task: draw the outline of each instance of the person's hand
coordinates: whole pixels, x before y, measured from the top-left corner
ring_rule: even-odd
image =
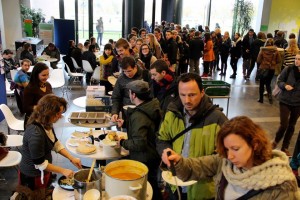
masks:
[[[71,161],[71,163],[79,169],[82,169],[81,160],[78,158],[73,158],[69,161]]]
[[[74,171],[73,171],[69,169],[63,169],[62,174],[68,178],[73,178],[74,174]]]
[[[171,149],[169,148],[165,149],[164,150],[162,156],[162,160],[169,168],[170,166],[170,161],[174,161],[174,165],[175,164],[181,159],[181,156]],[[171,153],[171,154],[169,157],[167,154],[168,151],[172,152]]]
[[[118,115],[117,114],[113,114],[111,118],[112,123],[113,122],[117,122],[118,118]]]
[[[285,89],[288,91],[290,91],[294,89],[291,85],[285,85]]]
[[[122,127],[122,126],[124,122],[124,120],[122,119],[117,119],[117,124],[119,128]]]
[[[43,54],[43,55],[47,55],[45,51]]]

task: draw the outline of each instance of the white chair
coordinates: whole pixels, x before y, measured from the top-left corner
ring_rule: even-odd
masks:
[[[91,80],[95,80],[99,82],[100,82],[100,73],[101,69],[100,66],[97,66],[93,72],[93,74],[91,78]],[[90,85],[92,82],[93,81],[90,81]]]
[[[84,71],[89,73],[93,73],[94,70],[93,69],[90,64],[87,60],[82,60],[82,64],[83,68]]]
[[[16,118],[15,117],[8,106],[4,104],[1,104],[0,106],[0,110],[1,110],[6,120],[8,127],[8,134],[10,134],[10,129],[17,131],[19,133],[24,131],[24,120],[20,120]]]
[[[77,72],[82,72],[82,68],[78,66],[77,62],[76,61],[72,56],[71,58],[73,65]]]
[[[14,95],[14,91],[10,89],[10,85],[11,85],[7,79],[7,77],[5,81],[6,91],[6,95],[8,98],[9,96],[11,100],[14,98],[12,98]],[[11,101],[11,104],[13,104],[13,101]]]
[[[18,71],[18,70],[13,69],[15,70],[10,70],[11,78],[13,82],[14,80],[14,78]]]
[[[85,75],[82,73],[75,73],[71,72],[71,71],[68,65],[66,64],[68,63],[65,63],[67,70],[69,78],[70,76],[69,83],[73,80],[73,83],[82,83],[82,81],[78,81],[80,80],[77,78],[82,77]]]
[[[65,82],[64,72],[63,69],[53,69],[53,70],[50,74],[49,79],[47,80],[51,85],[53,89],[60,88],[62,89],[62,91],[63,97],[65,93],[68,99],[67,91],[65,87],[64,88]]]
[[[0,161],[0,168],[5,167],[16,167],[17,172],[18,170],[18,168],[17,167],[21,161],[22,157],[21,153],[17,151],[9,151],[7,155],[1,160]],[[0,177],[0,180],[4,182],[6,184],[7,182],[5,178],[5,176],[4,178],[2,174]]]
[[[49,68],[49,69],[50,74],[53,70],[53,67],[52,69],[50,61],[39,61],[46,64]]]

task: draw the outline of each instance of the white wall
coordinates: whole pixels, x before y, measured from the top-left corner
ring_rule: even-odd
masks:
[[[12,50],[15,50],[15,40],[23,38],[22,37],[22,26],[21,22],[20,11],[19,0],[1,0],[2,6],[1,8],[0,6],[0,17],[1,35],[3,43],[3,49],[7,49],[8,48]]]

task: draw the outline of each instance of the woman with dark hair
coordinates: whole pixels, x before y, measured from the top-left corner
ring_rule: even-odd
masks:
[[[26,126],[26,123],[28,119],[33,111],[34,106],[37,105],[38,102],[44,95],[52,93],[52,86],[47,81],[49,77],[49,70],[48,66],[44,63],[40,62],[37,63],[36,63],[31,74],[29,83],[26,88],[25,86],[23,100],[23,109],[26,114],[25,115],[24,125]]]
[[[274,45],[274,40],[270,38],[266,40],[264,47],[261,47],[257,58],[257,62],[259,66],[259,73],[258,77],[260,81],[259,88],[259,97],[258,102],[263,104],[263,100],[264,86],[266,86],[267,94],[268,92],[269,103],[272,104],[273,102],[271,91],[271,81],[275,73],[275,68],[277,64],[281,61],[281,57],[277,49]]]
[[[212,155],[195,158],[184,158],[170,149],[165,149],[162,156],[162,160],[167,166],[171,166],[170,162],[174,163],[177,176],[183,181],[194,180],[199,180],[214,179],[216,185],[215,189],[216,193],[216,199],[262,199],[266,200],[281,199],[286,199],[295,200],[300,198],[298,189],[296,179],[288,163],[288,158],[283,152],[276,150],[272,150],[271,144],[264,130],[250,119],[244,116],[240,116],[232,119],[224,123],[217,136],[217,149],[218,155]],[[168,151],[172,153],[168,156]]]
[[[229,32],[227,31],[225,31],[223,36],[222,41],[220,48],[221,62],[221,73],[218,75],[224,76],[226,75],[227,67],[227,61],[229,56],[231,45],[231,40],[229,36]]]
[[[114,58],[112,45],[109,43],[104,46],[103,56],[102,54],[100,57],[100,65],[101,69],[100,76],[100,85],[104,85],[105,87],[105,92],[107,96],[108,94],[108,92],[112,90],[113,90],[112,84],[108,81],[108,77],[113,75],[112,68],[112,62],[113,58]]]
[[[52,158],[51,151],[53,150],[70,160],[70,162],[78,168],[81,168],[81,162],[79,158],[76,158],[71,155],[58,140],[53,129],[53,123],[57,122],[65,111],[67,107],[67,103],[65,99],[56,96],[52,94],[48,94],[41,98],[40,100],[34,108],[33,112],[28,121],[28,125],[25,131],[23,141],[23,145],[20,151],[22,155],[19,171],[19,183],[24,186],[26,186],[33,190],[44,188],[48,186],[50,182],[51,172],[62,174],[67,177],[73,177],[74,173],[72,170],[60,167],[52,164]]]
[[[242,50],[242,41],[240,35],[240,33],[235,33],[234,38],[233,42],[232,40],[232,45],[230,50],[231,58],[230,62],[233,72],[233,74],[229,77],[235,79],[237,74],[237,65],[238,61],[241,56]]]
[[[143,69],[151,70],[150,69],[151,64],[155,62],[157,59],[153,54],[150,49],[149,45],[145,43],[143,43],[140,48],[139,57],[137,64]]]

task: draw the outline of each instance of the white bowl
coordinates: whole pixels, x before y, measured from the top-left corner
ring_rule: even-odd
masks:
[[[119,196],[115,196],[109,199],[110,200],[137,200],[137,199],[131,196],[125,195],[117,195]]]
[[[96,189],[92,189],[88,190],[85,194],[84,193],[83,200],[100,200],[100,191],[99,191]]]

